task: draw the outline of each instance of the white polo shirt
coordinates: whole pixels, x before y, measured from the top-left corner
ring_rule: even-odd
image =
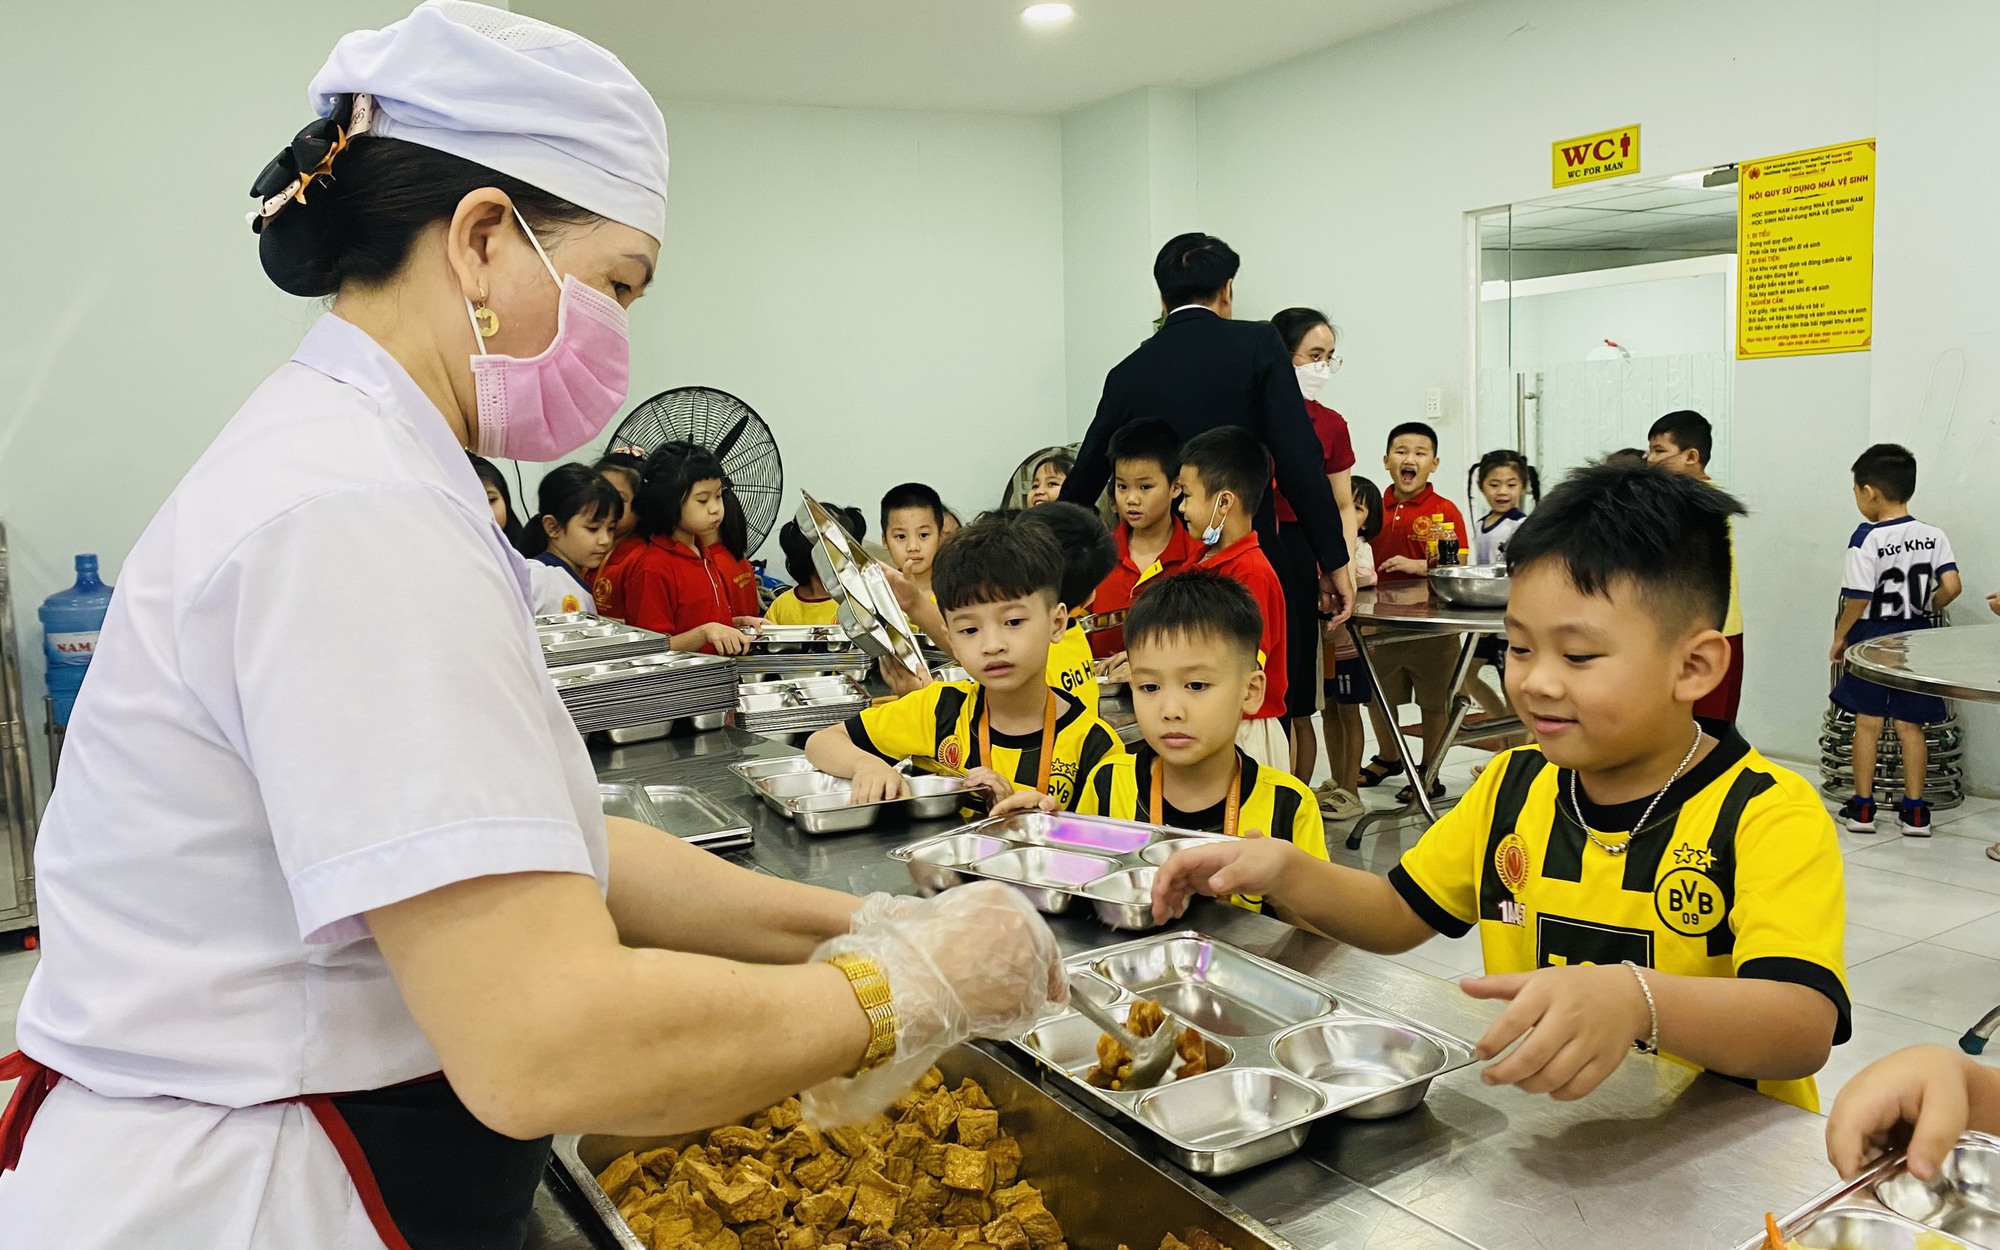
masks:
[[[464,879],[532,870],[609,876],[603,823],[588,753],[548,680],[529,617],[529,573],[496,529],[481,486],[439,412],[398,365],[362,331],[329,313],[245,404],[164,505],[127,560],[69,731],[59,784],[42,825],[35,859],[44,950],[18,1014],[20,1048],[94,1093],[114,1099],[164,1095],[235,1108],[308,1093],[373,1089],[438,1069],[368,931],[363,913]]]

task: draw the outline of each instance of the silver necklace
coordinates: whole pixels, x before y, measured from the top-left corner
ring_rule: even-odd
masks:
[[[1584,817],[1578,796],[1577,772],[1572,771],[1570,777],[1570,797],[1576,821],[1591,842],[1609,855],[1622,856],[1627,852],[1638,835],[1645,827],[1657,806],[1671,787],[1684,773],[1698,751],[1703,737],[1703,731],[1697,723],[1697,731],[1692,745],[1664,786],[1654,796],[1623,843],[1608,842],[1589,826]]]

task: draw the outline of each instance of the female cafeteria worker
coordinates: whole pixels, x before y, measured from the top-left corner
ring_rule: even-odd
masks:
[[[505,546],[465,453],[552,460],[593,439],[625,399],[627,309],[653,277],[664,222],[667,155],[660,111],[616,58],[565,31],[483,6],[434,0],[392,27],[343,38],[310,88],[321,116],[257,184],[266,274],[291,294],[335,297],[294,355],[255,392],[184,480],[130,554],[71,733],[37,859],[45,950],[18,1016],[20,1048],[0,1073],[22,1078],[0,1140],[0,1243],[24,1248],[519,1247],[552,1132],[661,1133],[720,1123],[801,1089],[822,1121],[866,1115],[912,1081],[944,1044],[1026,1025],[1061,991],[1052,936],[1009,890],[964,890],[926,903],[853,897],[749,874],[642,826],[602,818],[588,755],[548,682],[530,622],[524,566]]]

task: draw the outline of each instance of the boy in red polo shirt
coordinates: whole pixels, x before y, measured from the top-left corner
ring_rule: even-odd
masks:
[[[1284,718],[1286,703],[1285,601],[1278,577],[1262,550],[1252,523],[1272,475],[1272,461],[1261,441],[1242,427],[1220,427],[1197,436],[1182,449],[1179,476],[1182,515],[1206,552],[1198,567],[1235,578],[1248,588],[1262,615],[1262,641],[1258,658],[1266,679],[1263,705],[1238,728],[1237,744],[1261,765],[1282,772],[1289,771],[1291,759]]]
[[[1391,482],[1383,497],[1383,524],[1371,544],[1380,581],[1391,584],[1426,576],[1433,560],[1431,544],[1449,525],[1462,546],[1470,541],[1464,518],[1457,506],[1434,489],[1430,480],[1440,464],[1436,431],[1425,423],[1408,421],[1390,431],[1383,463]],[[1453,693],[1449,687],[1460,643],[1454,635],[1442,635],[1397,642],[1374,653],[1386,700],[1393,708],[1414,700],[1421,713],[1426,759],[1441,745]],[[1373,786],[1408,769],[1398,732],[1371,704],[1370,713],[1380,751],[1361,772],[1361,785]],[[1414,800],[1414,780],[1400,791],[1396,801],[1406,804]],[[1443,783],[1433,783],[1432,798],[1443,796]]]
[[[1112,436],[1113,496],[1121,519],[1112,534],[1120,561],[1098,586],[1091,602],[1092,614],[1100,619],[1115,616],[1120,622],[1090,633],[1092,653],[1099,658],[1111,658],[1124,650],[1122,619],[1138,590],[1157,578],[1190,568],[1202,554],[1176,513],[1180,451],[1178,435],[1166,421],[1149,419],[1129,423]]]

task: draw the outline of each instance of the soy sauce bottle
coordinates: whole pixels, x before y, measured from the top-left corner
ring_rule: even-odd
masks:
[[[1451,522],[1445,522],[1441,536],[1438,543],[1437,562],[1440,567],[1455,566],[1459,564],[1459,541],[1455,531],[1455,525]]]

